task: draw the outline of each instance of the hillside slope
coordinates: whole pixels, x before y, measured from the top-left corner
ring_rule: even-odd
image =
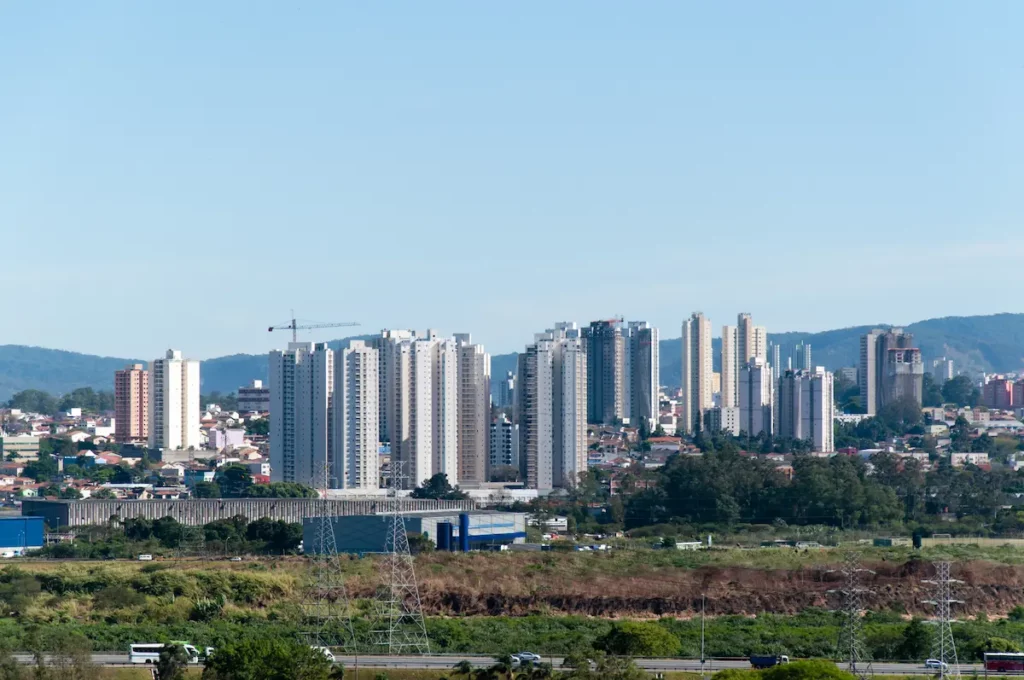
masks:
[[[913,323],[905,328],[914,333],[927,361],[946,355],[955,361],[958,369],[967,371],[1008,372],[1024,369],[1024,314],[1006,314],[984,316],[937,318]],[[113,385],[113,372],[124,365],[138,360],[96,356],[58,350],[12,345],[0,346],[0,401],[5,401],[17,391],[32,388],[58,394],[80,387],[111,390]],[[770,339],[788,345],[802,341],[811,342],[814,363],[832,369],[855,365],[858,360],[860,336],[875,326],[860,326],[815,333],[789,332],[770,335]],[[202,363],[202,392],[231,392],[254,379],[267,380],[268,365],[266,355],[237,354],[207,360]],[[681,360],[680,338],[661,340],[660,347],[661,384],[671,387],[679,387]],[[497,379],[516,368],[516,353],[492,355],[492,375]],[[715,370],[719,370],[720,339],[713,341]],[[351,339],[366,339],[372,336],[364,335],[330,341],[337,348]]]

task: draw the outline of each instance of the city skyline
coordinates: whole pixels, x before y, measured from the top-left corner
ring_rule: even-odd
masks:
[[[544,7],[542,22],[527,7],[478,6],[451,13],[411,5],[400,12],[314,2],[302,12],[228,2],[204,8],[114,4],[65,8],[57,22],[46,5],[14,5],[0,10],[0,67],[5,71],[0,209],[8,253],[33,253],[46,234],[46,257],[11,257],[0,274],[0,286],[15,291],[30,280],[37,305],[24,305],[2,341],[128,358],[156,357],[165,346],[188,347],[195,358],[267,352],[274,344],[262,329],[285,318],[293,306],[306,318],[360,321],[369,333],[387,327],[471,328],[492,353],[515,352],[552,318],[603,318],[623,310],[664,330],[676,327],[683,308],[699,307],[719,324],[745,308],[768,328],[810,331],[913,320],[902,299],[887,294],[894,286],[944,290],[942,295],[918,296],[914,318],[1004,311],[1008,303],[947,282],[952,269],[981,289],[1012,288],[1014,265],[1024,251],[1017,191],[1024,133],[1011,117],[1023,95],[1005,82],[1024,6],[962,7],[907,3],[874,7],[790,3],[790,9],[653,3],[642,9],[571,3]],[[80,334],[76,329],[106,305],[133,310],[133,322],[111,333]],[[863,277],[856,286],[806,284],[814,280],[836,283],[836,261],[870,262],[886,276]],[[151,270],[176,273],[123,286],[120,266],[145,252]],[[734,267],[724,279],[714,258],[693,255],[727,250],[734,262],[801,261],[801,267]],[[295,232],[319,244],[299,257],[278,257],[282,236]],[[802,291],[800,306],[777,294],[749,304],[749,291],[768,283],[773,291]],[[345,254],[379,252],[386,233],[388,265],[402,276],[381,277],[381,260]],[[436,289],[460,289],[459,305],[436,305]],[[84,303],[55,315],[51,304],[72,294]],[[611,247],[623,264],[592,275]],[[684,261],[680,273],[651,276],[658,264]],[[218,287],[235,294],[230,305],[210,304]],[[528,255],[514,255],[516,243],[545,243]],[[516,281],[495,304],[498,281]],[[431,280],[432,286],[409,287],[408,278]],[[569,281],[552,294],[549,280]]]

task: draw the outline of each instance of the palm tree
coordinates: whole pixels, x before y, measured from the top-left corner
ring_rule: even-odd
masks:
[[[495,663],[489,670],[493,677],[504,677],[509,680],[513,679],[514,668],[512,656],[509,654],[505,654],[498,658]]]
[[[464,659],[453,666],[454,673],[459,676],[464,676],[468,679],[474,674],[474,667],[469,661]]]

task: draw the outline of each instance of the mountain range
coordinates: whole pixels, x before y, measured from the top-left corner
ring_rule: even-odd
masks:
[[[1024,314],[1005,313],[985,316],[949,317],[920,321],[903,327],[914,335],[928,365],[932,359],[944,356],[954,361],[956,370],[971,373],[984,372],[1012,372],[1024,369]],[[138,360],[87,355],[67,351],[15,345],[1,345],[0,350],[0,403],[23,389],[38,389],[57,395],[81,386],[112,391],[114,371]],[[872,328],[887,327],[888,323],[811,333],[791,332],[769,334],[769,340],[787,346],[802,342],[811,343],[813,363],[831,369],[858,364],[859,337]],[[231,392],[255,379],[267,380],[268,366],[266,355],[237,354],[202,361],[202,392]],[[660,378],[663,385],[676,388],[680,384],[681,362],[681,339],[673,338],[660,341]],[[496,377],[515,370],[517,354],[492,355],[492,375]],[[714,338],[715,370],[719,370],[720,339]],[[368,335],[330,341],[333,347],[340,347],[350,339],[367,339]]]

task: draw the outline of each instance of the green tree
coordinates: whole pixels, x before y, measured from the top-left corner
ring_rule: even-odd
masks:
[[[952,403],[962,407],[975,406],[980,400],[980,391],[969,377],[960,375],[949,380],[944,383],[941,390],[943,399],[948,403]]]
[[[186,676],[186,671],[189,661],[189,656],[183,646],[179,645],[167,645],[161,651],[155,668],[156,680],[183,680]]]
[[[13,650],[10,644],[7,640],[0,640],[0,680],[21,680],[25,677],[22,671],[22,665],[13,655]]]
[[[248,490],[253,484],[252,478],[248,470],[245,466],[238,464],[228,464],[219,469],[216,476],[223,498],[238,498],[245,497]]]
[[[46,415],[52,415],[58,412],[58,402],[53,396],[45,392],[33,389],[29,389],[16,393],[6,404],[8,408]]]
[[[610,631],[598,641],[598,645],[610,654],[622,656],[665,657],[677,655],[681,647],[679,638],[658,624],[654,623],[631,621],[616,622]]]
[[[927,407],[937,407],[941,406],[943,402],[943,398],[941,386],[936,383],[931,373],[926,372],[923,377],[922,406]]]
[[[951,439],[951,450],[955,452],[966,452],[971,450],[971,439],[970,434],[971,428],[970,424],[963,415],[957,417],[956,421],[950,431]]]
[[[924,658],[929,654],[931,648],[933,633],[920,618],[913,618],[906,626],[903,631],[900,644],[897,651],[900,660],[915,661]]]
[[[905,396],[896,399],[880,408],[876,418],[893,431],[901,435],[905,434],[912,428],[923,423],[923,417],[920,406],[913,396]]]
[[[102,668],[92,663],[92,646],[89,640],[79,633],[58,637],[50,661],[52,669],[53,677],[62,680],[99,680],[102,676]]]
[[[221,490],[219,485],[214,482],[200,481],[195,483],[193,490],[193,496],[196,498],[221,498]]]
[[[202,676],[203,680],[329,680],[331,673],[331,664],[321,652],[291,639],[262,637],[244,639],[219,647],[207,662]]]
[[[423,484],[412,492],[411,497],[419,499],[462,500],[468,499],[468,495],[457,487],[452,487],[445,473],[437,473],[428,480],[424,480]]]
[[[822,660],[809,660],[777,665],[761,671],[762,680],[855,680],[855,676],[839,669],[834,662]]]
[[[246,434],[252,436],[269,436],[269,429],[270,423],[268,418],[258,418],[260,419],[250,420],[245,425]]]

